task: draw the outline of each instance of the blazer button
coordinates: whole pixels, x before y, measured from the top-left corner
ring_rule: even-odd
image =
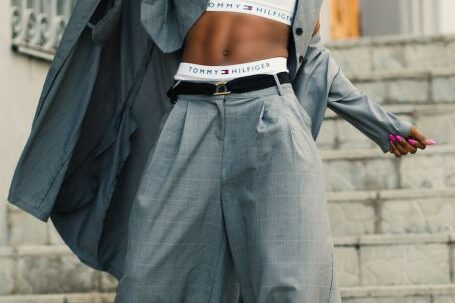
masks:
[[[303,31],[303,29],[299,27],[299,28],[296,29],[296,34],[298,35],[302,35]]]
[[[299,57],[299,62],[302,63],[304,59],[304,58],[301,54]]]

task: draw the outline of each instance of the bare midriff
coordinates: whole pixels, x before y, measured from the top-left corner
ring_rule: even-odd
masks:
[[[291,26],[284,23],[258,16],[248,14],[233,12],[224,12],[206,11],[202,15],[193,25],[187,33],[183,48],[182,61],[185,62],[204,65],[228,65],[237,64],[277,57],[288,57],[288,44],[291,33]]]

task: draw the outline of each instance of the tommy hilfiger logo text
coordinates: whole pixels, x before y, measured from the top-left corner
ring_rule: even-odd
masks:
[[[293,16],[288,11],[260,4],[256,4],[252,3],[244,4],[246,2],[244,1],[228,0],[211,0],[208,2],[207,9],[209,11],[225,11],[242,12],[252,14],[259,16],[265,17],[279,21],[289,24],[292,24]]]
[[[206,75],[210,76],[225,75],[238,75],[245,74],[258,71],[265,71],[271,68],[270,63],[266,63],[252,64],[244,64],[240,67],[232,67],[227,68],[223,67],[217,68],[213,68],[194,66],[188,65],[188,72],[194,75]]]

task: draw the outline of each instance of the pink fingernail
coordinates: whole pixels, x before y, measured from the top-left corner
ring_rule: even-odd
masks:
[[[436,144],[436,141],[431,139],[427,139],[429,140],[426,140],[426,144],[431,145]]]
[[[390,144],[393,145],[394,145],[394,142],[391,140],[389,140]]]
[[[389,138],[393,141],[396,141],[396,139],[394,135],[393,134],[389,134]]]
[[[408,139],[407,142],[412,145],[416,145],[417,141],[416,141],[412,139]]]
[[[397,141],[402,142],[403,140],[403,138],[401,136],[397,135],[396,134]]]

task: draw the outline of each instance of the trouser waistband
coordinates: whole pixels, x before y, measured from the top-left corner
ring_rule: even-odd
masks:
[[[286,83],[291,83],[289,72],[279,72],[281,73],[271,75],[265,74],[254,75],[237,78],[229,81],[222,81],[214,83],[186,81],[180,80],[175,80],[173,85],[167,92],[168,97],[170,98],[172,103],[176,103],[178,94],[195,95],[193,94],[215,95],[225,95],[233,93],[243,93],[271,87],[277,85],[280,95],[284,94],[281,87],[281,84]]]

